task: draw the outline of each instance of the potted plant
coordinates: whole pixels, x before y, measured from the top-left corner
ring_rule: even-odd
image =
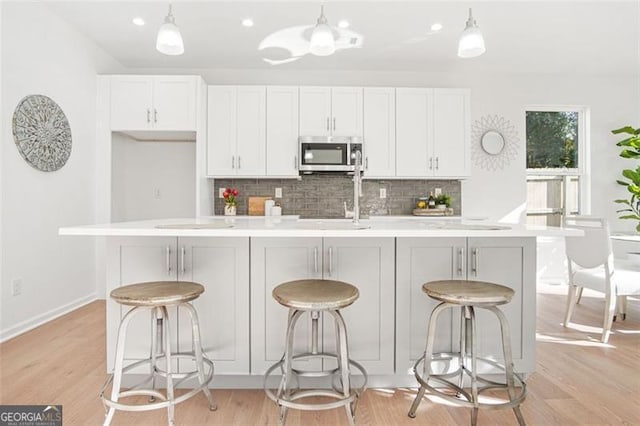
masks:
[[[622,219],[628,219],[638,221],[636,227],[636,231],[640,232],[640,164],[634,169],[624,169],[622,172],[623,180],[617,180],[617,183],[626,187],[630,195],[628,199],[619,199],[615,200],[616,203],[625,205],[626,207],[616,212],[623,213],[620,217]],[[623,148],[619,156],[627,159],[640,160],[640,128],[636,129],[630,126],[626,126],[612,131],[613,134],[623,134],[629,136],[616,144]]]
[[[239,193],[237,189],[233,188],[225,188],[225,191],[223,193],[224,202],[225,202],[224,214],[232,216],[236,215],[237,205],[237,197]]]
[[[436,197],[436,208],[441,209],[445,209],[450,207],[451,203],[451,198],[449,195],[445,194],[441,194]]]

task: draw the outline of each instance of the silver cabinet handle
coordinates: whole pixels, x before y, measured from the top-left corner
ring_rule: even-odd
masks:
[[[435,167],[437,171],[439,168],[439,157],[436,157],[436,165]]]
[[[433,168],[433,159],[434,158],[430,157],[429,169],[432,170]]]
[[[231,166],[233,170],[235,167],[235,156],[232,156],[232,159]]]
[[[171,261],[170,257],[171,253],[171,249],[170,246],[166,246],[165,250],[166,256],[166,265],[167,275],[171,275],[172,268],[171,267]]]
[[[365,157],[365,170],[368,170],[368,157]]]
[[[318,273],[318,247],[314,247],[314,272],[317,273]]]
[[[241,158],[242,157],[238,156],[238,169],[242,168],[241,167]]]
[[[150,116],[151,112],[149,108],[148,107],[146,111],[147,113],[147,123],[150,123],[151,121],[151,120]]]
[[[330,130],[329,124],[330,120],[328,116],[326,119],[326,129],[327,131]]]
[[[157,123],[158,121],[158,114],[157,109],[154,108],[154,122]]]
[[[297,160],[297,156],[294,156],[294,169],[298,170],[297,169],[298,167]]]
[[[333,259],[332,261],[333,256],[333,252],[332,247],[329,247],[328,251],[329,263],[329,269],[328,267],[329,276],[331,276],[333,271]]]
[[[472,271],[475,276],[479,275],[478,274],[478,265],[479,251],[477,248],[473,248],[472,253]]]
[[[186,273],[185,266],[185,248],[183,245],[181,248],[181,273],[184,277],[185,271]]]
[[[464,270],[464,249],[462,248],[458,248],[458,263],[457,274],[462,277]]]
[[[336,128],[336,119],[334,116],[333,121],[333,129],[335,132]]]

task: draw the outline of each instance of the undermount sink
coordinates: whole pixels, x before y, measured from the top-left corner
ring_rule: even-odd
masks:
[[[232,228],[234,224],[219,222],[215,222],[213,223],[189,224],[162,224],[154,226],[158,229],[219,229]]]
[[[346,222],[342,221],[301,221],[294,224],[293,227],[297,229],[320,230],[359,230],[368,229],[372,227],[368,224],[355,224],[350,221]]]

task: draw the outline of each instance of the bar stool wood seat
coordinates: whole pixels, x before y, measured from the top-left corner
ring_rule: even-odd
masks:
[[[414,418],[418,407],[426,391],[454,406],[471,408],[471,424],[476,425],[479,409],[513,409],[518,423],[523,426],[525,422],[519,407],[526,397],[526,384],[513,371],[512,353],[508,320],[497,306],[509,303],[514,295],[514,291],[510,288],[498,284],[479,281],[461,280],[444,280],[425,283],[422,288],[423,292],[432,298],[441,302],[432,311],[428,322],[427,341],[424,355],[414,364],[414,374],[420,387],[407,416]],[[504,360],[504,366],[491,359],[477,357],[477,338],[475,308],[482,308],[495,314],[500,323]],[[460,352],[452,354],[443,353],[433,354],[437,318],[445,309],[461,307],[460,332]],[[477,363],[480,361],[505,374],[505,383],[495,381],[478,375]],[[501,400],[492,394],[490,398],[493,402],[480,402],[479,395],[485,391],[493,391],[506,388],[508,400]],[[438,374],[432,373],[431,364],[436,361],[445,363],[445,370],[440,369]],[[470,391],[464,389],[465,375],[470,378]],[[450,371],[450,365],[457,367],[454,371]]]
[[[355,286],[341,281],[316,279],[306,279],[287,282],[279,285],[273,289],[272,296],[280,304],[289,308],[285,348],[283,358],[267,370],[264,377],[264,387],[266,395],[280,407],[279,425],[284,425],[288,408],[303,410],[324,410],[345,407],[350,425],[355,425],[356,402],[366,387],[367,375],[363,366],[349,359],[346,326],[343,318],[339,310],[353,304],[359,298],[359,291]],[[318,322],[322,311],[334,318],[336,334],[336,353],[318,352]],[[303,314],[310,314],[312,322],[312,352],[293,354],[293,338],[296,323]],[[320,371],[305,371],[293,367],[293,361],[315,359],[329,359],[337,362],[337,368]],[[331,388],[323,389],[299,389],[299,377],[331,377]],[[267,380],[275,370],[280,370],[282,374],[278,388],[275,392],[267,387]],[[362,385],[352,389],[350,367],[354,367],[362,374]],[[303,402],[298,400],[318,396],[331,398],[330,402]]]
[[[197,312],[190,302],[199,297],[205,290],[201,284],[190,282],[159,281],[127,285],[114,289],[109,296],[117,303],[133,307],[123,316],[118,332],[114,371],[108,377],[100,393],[106,412],[104,425],[110,425],[116,410],[131,411],[147,411],[155,409],[168,408],[168,425],[174,425],[174,406],[202,391],[208,400],[209,409],[213,411],[217,408],[208,387],[213,377],[214,369],[213,362],[203,355]],[[140,312],[151,312],[151,346],[149,358],[133,362],[125,366],[125,348],[127,329],[133,317]],[[192,352],[180,353],[172,352],[171,344],[168,307],[177,306],[188,313],[191,320],[192,336]],[[150,370],[149,375],[142,381],[126,390],[121,389],[123,374],[142,365],[148,365]],[[186,372],[172,372],[172,365],[176,359],[186,359],[195,362],[195,370]],[[174,389],[181,383],[197,376],[199,385],[178,397],[174,397]],[[149,403],[124,403],[119,399],[139,395],[149,396]],[[156,381],[159,377],[166,379],[166,394],[156,391]],[[105,396],[106,390],[111,383],[111,397]],[[164,359],[165,370],[161,369],[158,363]]]

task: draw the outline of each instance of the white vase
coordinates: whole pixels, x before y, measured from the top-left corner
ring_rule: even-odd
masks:
[[[235,216],[236,214],[236,206],[234,205],[225,205],[224,210],[224,215],[229,216]]]

